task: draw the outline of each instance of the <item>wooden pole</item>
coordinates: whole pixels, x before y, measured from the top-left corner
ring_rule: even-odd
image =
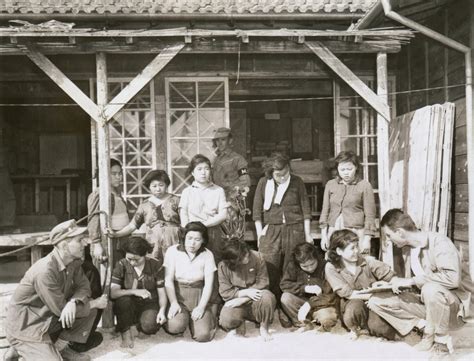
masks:
[[[380,216],[381,218],[390,207],[389,186],[389,174],[390,170],[389,165],[389,123],[377,112],[377,157],[379,200],[380,208]],[[387,53],[378,53],[376,58],[377,74],[377,94],[382,102],[388,106],[388,85],[387,62]],[[386,244],[382,231],[380,241],[383,261],[389,264],[393,268],[393,251],[391,243]]]
[[[97,90],[97,101],[99,112],[98,117],[100,120],[97,125],[98,166],[99,172],[99,206],[100,210],[106,212],[108,217],[111,213],[111,203],[110,196],[111,192],[110,185],[110,160],[109,137],[109,128],[103,110],[107,102],[107,66],[105,53],[96,53],[96,60]],[[102,315],[102,328],[112,328],[114,325],[114,320],[110,302],[109,305],[104,311]],[[106,272],[111,273],[114,260],[113,256],[111,239],[103,235],[107,242],[108,263]],[[105,214],[100,214],[100,222],[102,235],[106,234],[107,219]],[[102,269],[102,276],[104,270]]]

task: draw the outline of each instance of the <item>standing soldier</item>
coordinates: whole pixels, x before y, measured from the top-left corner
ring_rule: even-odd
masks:
[[[213,139],[213,145],[216,149],[217,156],[213,165],[213,179],[215,184],[220,186],[225,189],[226,197],[233,190],[236,185],[242,188],[250,186],[250,178],[248,174],[248,165],[245,158],[231,149],[232,139],[231,129],[223,127],[216,129]]]

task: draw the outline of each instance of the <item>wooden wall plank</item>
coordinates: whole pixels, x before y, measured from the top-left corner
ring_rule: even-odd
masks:
[[[458,184],[454,186],[454,197],[453,204],[455,212],[467,213],[469,209],[468,200],[468,185],[466,184]]]

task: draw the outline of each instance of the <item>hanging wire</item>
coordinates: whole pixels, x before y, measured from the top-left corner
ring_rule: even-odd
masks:
[[[333,100],[334,96],[322,96],[320,97],[310,97],[288,98],[255,99],[239,100],[229,100],[229,103],[246,103],[269,102],[298,101],[325,100]],[[79,105],[75,103],[0,103],[0,107],[79,107]],[[409,90],[392,92],[388,93],[388,95],[399,95],[436,90],[441,90],[451,88],[464,87],[465,83],[461,84],[451,85],[446,86],[434,87]],[[361,98],[361,95],[350,95],[346,96],[340,96],[339,99],[350,99]],[[133,103],[108,103],[108,105],[130,105]],[[188,102],[184,102],[171,101],[167,104],[188,104]],[[141,102],[142,105],[151,105],[151,102]],[[360,108],[371,108],[369,107],[357,107]],[[160,103],[159,101],[152,104]],[[140,110],[138,109],[132,108],[135,110]]]

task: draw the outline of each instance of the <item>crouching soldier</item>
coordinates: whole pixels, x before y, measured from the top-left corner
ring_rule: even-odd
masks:
[[[87,227],[77,227],[75,220],[69,220],[54,227],[50,233],[50,241],[54,248],[52,252],[32,265],[20,282],[11,299],[6,320],[6,330],[7,338],[11,346],[5,356],[5,360],[14,360],[20,357],[24,360],[91,360],[88,355],[78,353],[69,347],[69,343],[85,343],[88,338],[96,316],[97,309],[104,309],[108,303],[105,296],[95,299],[91,299],[90,284],[83,272],[81,265],[87,238],[85,234]]]
[[[311,328],[315,324],[319,324],[326,332],[336,325],[338,319],[337,304],[337,297],[333,292],[329,284],[325,279],[325,262],[323,258],[319,253],[315,246],[308,243],[304,243],[295,247],[292,258],[284,272],[280,283],[280,287],[282,291],[281,302],[283,310],[291,320],[293,326],[307,329]]]

